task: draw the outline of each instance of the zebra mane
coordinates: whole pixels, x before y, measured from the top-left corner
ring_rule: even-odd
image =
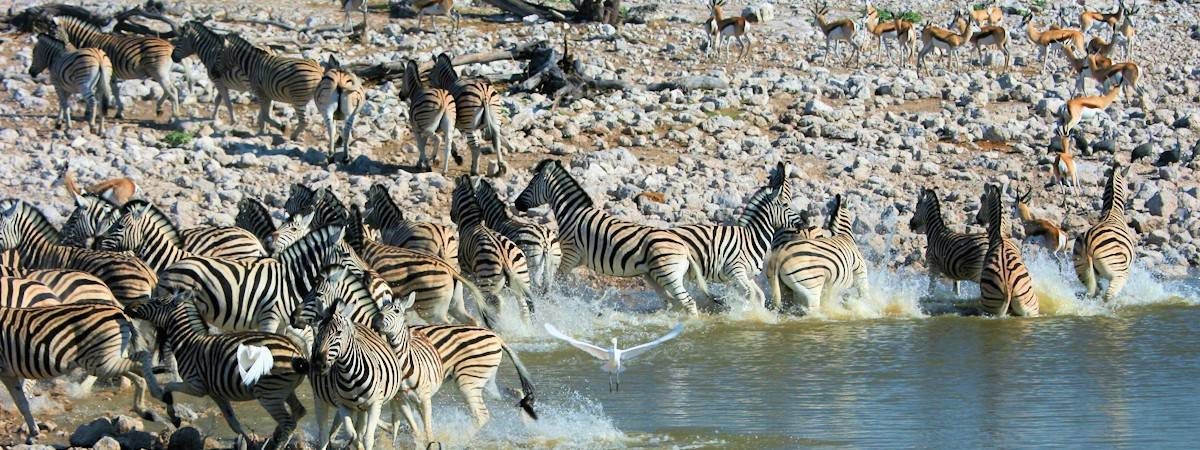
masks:
[[[547,169],[551,171],[551,175],[555,178],[545,180],[552,188],[554,184],[559,183],[564,184],[568,190],[578,191],[581,198],[587,200],[579,205],[580,207],[591,208],[595,206],[595,202],[587,192],[562,165],[560,161],[552,159],[543,159],[536,167],[534,173],[540,173]]]
[[[259,54],[261,56],[271,56],[275,53],[267,48],[262,47],[252,43],[245,39],[238,33],[230,33],[225,36],[226,43],[233,48],[244,50]]]
[[[57,36],[46,33],[38,33],[38,41],[50,46],[58,51],[62,51],[66,50],[70,43],[62,40],[61,36]],[[63,31],[59,27],[56,32],[60,33]]]
[[[1123,214],[1126,190],[1120,164],[1115,161],[1110,169],[1103,196],[1103,204],[1101,212],[1101,216],[1107,216],[1111,212],[1116,211]]]
[[[470,177],[466,175],[462,175],[456,179],[456,185],[452,194],[452,204],[451,217],[459,227],[468,227],[483,223],[483,217],[482,210],[475,197]]]
[[[850,234],[851,230],[851,221],[848,210],[845,206],[841,194],[835,196],[827,224],[827,228],[832,236],[844,234]]]
[[[779,198],[780,188],[773,186],[765,186],[758,189],[747,201],[741,213],[736,220],[736,225],[745,227],[749,225],[751,218],[760,213],[764,209],[770,206],[770,203]]]
[[[437,85],[442,88],[448,89],[458,81],[459,76],[453,66],[452,60],[448,54],[444,53],[440,53],[435,58],[434,64],[429,73],[429,78],[432,84]]]
[[[356,252],[362,252],[365,242],[363,227],[362,215],[357,205],[352,205],[348,213],[347,224],[345,228],[344,237],[345,242]]]
[[[261,242],[265,244],[267,240],[277,229],[274,222],[265,206],[259,200],[249,197],[244,197],[238,204],[238,208],[239,212],[235,218],[235,226],[247,230],[256,236]]]
[[[7,211],[15,206],[13,219],[21,230],[26,233],[32,232],[33,234],[26,234],[26,238],[35,237],[55,245],[61,240],[59,232],[40,210],[25,201],[10,198],[0,201],[0,212]]]
[[[144,200],[134,199],[127,202],[121,209],[121,215],[126,215],[143,208],[148,219],[151,229],[164,234],[166,238],[176,245],[179,248],[183,248],[184,244],[179,230],[172,220],[161,210],[154,205]],[[141,226],[141,224],[135,224],[135,226]]]
[[[381,312],[372,295],[369,284],[365,277],[353,270],[348,269],[340,265],[329,265],[322,269],[320,277],[321,283],[326,281],[331,271],[339,269],[345,270],[342,277],[325,296],[319,296],[315,299],[321,307],[321,311],[325,311],[329,307],[340,302],[352,305],[353,309],[351,316],[351,322],[372,326],[371,319],[380,315]],[[320,294],[314,288],[313,295]]]
[[[393,199],[385,186],[377,183],[368,190],[367,196],[366,207],[369,211],[364,219],[366,223],[374,227],[381,228],[389,227],[396,224],[390,223],[392,218],[399,221],[405,220],[403,213]]]
[[[494,187],[489,180],[480,179],[474,191],[476,199],[480,206],[485,211],[491,211],[499,221],[508,221],[510,218],[507,205],[499,197]]]

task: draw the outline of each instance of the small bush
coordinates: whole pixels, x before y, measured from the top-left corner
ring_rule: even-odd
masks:
[[[180,147],[187,144],[192,140],[193,136],[191,133],[184,131],[171,131],[165,135],[162,141],[170,147]]]
[[[906,11],[900,15],[901,20],[916,24],[922,22],[923,17],[918,13],[914,11]]]

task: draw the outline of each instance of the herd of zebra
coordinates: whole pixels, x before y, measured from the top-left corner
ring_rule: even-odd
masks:
[[[125,114],[119,91],[119,80],[152,79],[164,88],[156,103],[156,116],[161,115],[167,98],[172,102],[168,120],[173,120],[178,97],[171,75],[171,64],[197,54],[217,92],[211,119],[215,122],[223,101],[232,123],[235,119],[230,90],[251,91],[259,107],[256,132],[262,134],[267,124],[286,130],[286,126],[269,117],[273,102],[287,103],[297,109],[298,123],[289,136],[294,141],[308,128],[307,105],[314,102],[326,126],[330,162],[338,161],[337,147],[340,140],[342,161],[348,162],[354,122],[366,99],[363,84],[354,72],[344,69],[332,54],[324,64],[309,59],[280,56],[269,48],[251,43],[236,33],[221,34],[206,26],[204,20],[192,20],[178,26],[159,14],[153,16],[170,23],[176,37],[170,41],[156,37],[112,34],[76,17],[45,18],[34,48],[29,74],[34,77],[46,70],[59,98],[59,126],[71,127],[70,97],[77,93],[86,101],[86,120],[103,132],[110,99],[116,98],[118,119]],[[447,172],[451,156],[458,165],[463,162],[453,143],[455,130],[463,134],[472,153],[470,174],[478,174],[480,154],[486,144],[497,157],[497,175],[507,172],[503,149],[506,144],[500,125],[500,95],[487,79],[459,76],[448,54],[435,55],[433,66],[425,73],[413,59],[406,62],[399,94],[409,103],[409,123],[419,154],[416,170],[430,170],[437,155],[426,156],[426,145],[431,137],[437,137],[444,148],[442,174]],[[342,120],[340,135],[334,124]]]
[[[294,391],[307,375],[314,391],[322,448],[343,423],[370,448],[384,403],[398,408],[419,444],[432,436],[431,398],[446,377],[455,379],[479,427],[489,420],[483,391],[495,392],[494,380],[504,353],[512,360],[522,384],[519,407],[535,419],[533,383],[528,372],[503,339],[491,329],[507,297],[515,298],[527,324],[539,296],[554,288],[557,277],[581,265],[602,276],[643,277],[663,298],[691,315],[716,306],[706,282],[733,282],[750,301],[765,307],[766,298],[755,279],[764,268],[774,309],[814,311],[854,285],[866,296],[866,261],[855,242],[848,199],[834,197],[825,228],[808,225],[809,218],[788,206],[793,196],[784,162],[771,168],[767,183],[750,196],[734,225],[657,228],[626,221],[605,212],[558,160],[547,159],[534,167],[531,181],[513,202],[520,213],[547,204],[558,226],[547,226],[513,213],[488,180],[464,175],[455,180],[450,216],[458,229],[407,219],[382,184],[370,187],[365,205],[347,205],[331,190],[294,185],[284,207],[287,219],[277,225],[265,204],[248,197],[240,202],[235,226],[210,226],[181,230],[157,206],[131,196],[128,178],[105,182],[81,192],[68,173],[64,175],[76,207],[60,231],[34,206],[17,199],[0,200],[0,376],[27,421],[30,442],[39,432],[23,392],[23,380],[56,377],[81,368],[87,375],[85,390],[96,377],[126,377],[135,383],[135,409],[145,414],[144,389],[166,404],[169,417],[178,426],[173,393],[212,397],[236,434],[246,435],[229,402],[257,400],[278,423],[268,449],[288,442],[305,410]],[[996,315],[1038,315],[1038,302],[1018,244],[1011,237],[1000,185],[984,188],[977,222],[987,225],[987,234],[958,234],[942,221],[938,196],[931,188],[921,191],[910,228],[927,236],[927,263],[932,277],[977,281],[981,287],[980,312]],[[1105,301],[1119,293],[1131,268],[1134,239],[1124,220],[1125,187],[1122,168],[1114,164],[1108,176],[1101,222],[1075,241],[1075,266],[1090,296],[1100,278],[1109,280]],[[704,293],[701,306],[689,294],[687,281]],[[405,326],[410,311],[431,325]],[[176,380],[160,385],[155,374],[169,372]],[[465,293],[473,297],[476,316],[464,304]]]

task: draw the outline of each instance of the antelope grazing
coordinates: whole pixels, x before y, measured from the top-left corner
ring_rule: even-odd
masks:
[[[1060,130],[1061,135],[1066,136],[1082,119],[1086,117],[1090,119],[1098,112],[1105,110],[1115,99],[1120,92],[1122,85],[1111,86],[1106,94],[1097,96],[1081,96],[1070,99],[1060,110],[1059,119]]]
[[[834,51],[838,50],[842,41],[848,43],[852,50],[852,55],[857,63],[861,55],[861,48],[854,40],[856,29],[855,23],[850,19],[840,19],[831,22],[827,20],[825,16],[828,11],[828,4],[823,2],[810,8],[818,26],[825,37],[825,62],[827,63],[830,52],[831,42]]]
[[[1032,187],[1023,193],[1018,192],[1016,207],[1018,215],[1021,219],[1026,239],[1040,239],[1043,246],[1056,255],[1066,250],[1067,244],[1067,233],[1059,226],[1048,220],[1034,216],[1030,210],[1029,203],[1032,198]]]
[[[913,24],[894,15],[891,21],[880,22],[879,12],[872,4],[867,5],[866,30],[876,37],[881,52],[885,49],[884,39],[895,39],[904,57],[901,62],[906,62],[915,55],[917,34],[913,28]],[[890,59],[890,48],[888,50]]]
[[[93,184],[86,188],[86,193],[98,196],[118,205],[123,205],[139,192],[139,188],[131,178],[125,177],[119,177],[104,180]],[[80,190],[68,164],[64,166],[61,178],[66,189],[73,197],[78,198],[83,196],[85,191]]]
[[[1032,14],[1027,14],[1024,18],[1022,24],[1026,31],[1028,39],[1033,43],[1039,47],[1039,57],[1042,62],[1042,71],[1045,71],[1049,63],[1048,59],[1049,49],[1051,45],[1056,45],[1061,48],[1065,43],[1071,43],[1077,48],[1084,48],[1084,36],[1079,30],[1066,28],[1052,28],[1042,31],[1038,31],[1032,22]]]
[[[715,49],[719,57],[723,53],[722,42],[728,39],[737,41],[739,46],[738,63],[747,54],[753,41],[747,31],[747,24],[758,20],[756,16],[747,17],[737,16],[725,18],[721,7],[725,4],[725,0],[712,0],[710,4],[711,15],[713,23],[710,28],[712,34],[711,39],[715,44]]]
[[[983,47],[994,47],[1004,55],[1004,68],[1010,67],[1010,53],[1007,47],[1009,41],[1007,31],[1003,26],[983,25],[979,22],[976,22],[981,24],[979,31],[971,35],[969,41],[976,47],[979,65],[984,66],[983,55]],[[972,20],[974,20],[974,15],[972,15]]]
[[[1056,154],[1052,169],[1054,181],[1060,188],[1060,194],[1065,194],[1065,187],[1069,184],[1072,188],[1073,194],[1077,196],[1079,185],[1076,169],[1071,153],[1071,143],[1069,135],[1065,134],[1060,136],[1060,151]],[[1065,195],[1062,199],[1065,205],[1066,198]]]
[[[1004,15],[1002,9],[994,5],[994,0],[991,0],[973,7],[968,16],[980,25],[986,23],[990,26],[999,26],[1002,22]]]
[[[1086,49],[1086,53],[1089,55],[1098,55],[1106,57],[1111,57],[1112,51],[1116,47],[1115,40],[1112,42],[1106,42],[1102,37],[1094,37],[1089,40]]]
[[[1094,25],[1107,24],[1115,36],[1119,24],[1123,21],[1125,14],[1125,7],[1123,1],[1119,1],[1117,9],[1113,12],[1109,13],[1104,13],[1088,10],[1086,4],[1084,4],[1084,10],[1080,15],[1079,19],[1080,31],[1085,32],[1089,31]]]
[[[461,19],[461,15],[454,10],[455,6],[453,0],[415,0],[412,4],[413,8],[418,11],[418,18],[417,27],[420,28],[425,14],[446,16],[452,20],[454,33],[458,31]],[[434,20],[431,16],[431,27],[434,26]]]
[[[966,23],[957,34],[948,30],[926,23],[921,34],[921,38],[923,45],[921,50],[917,57],[918,73],[924,66],[923,62],[925,55],[936,49],[945,52],[949,61],[959,65],[956,50],[970,40],[972,33],[973,18],[968,16]]]

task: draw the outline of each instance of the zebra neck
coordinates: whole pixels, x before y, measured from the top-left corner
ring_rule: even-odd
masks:
[[[209,336],[209,331],[205,323],[193,306],[185,306],[172,313],[165,330],[159,330],[167,334],[167,338],[176,349],[182,349],[187,348],[187,344],[194,342],[204,337]]]
[[[1000,211],[998,205],[991,205],[989,213],[988,232],[989,245],[993,247],[999,246],[1007,236],[1008,232],[1006,230],[1008,226],[1008,221]]]
[[[410,357],[410,351],[411,335],[407,325],[402,325],[398,327],[400,330],[394,333],[387,333],[386,337],[391,347],[402,362],[407,361]]]
[[[225,49],[225,41],[220,37],[204,33],[197,33],[193,43],[197,48],[201,61],[207,68],[211,69],[215,68],[219,65],[222,53]]]
[[[927,212],[926,218],[926,232],[927,236],[933,236],[940,237],[949,234],[950,230],[945,225],[939,206],[935,203],[933,207]]]
[[[138,257],[142,259],[151,267],[158,271],[166,268],[182,259],[193,255],[179,247],[169,239],[164,236],[157,236],[156,240],[145,239],[135,251]]]

